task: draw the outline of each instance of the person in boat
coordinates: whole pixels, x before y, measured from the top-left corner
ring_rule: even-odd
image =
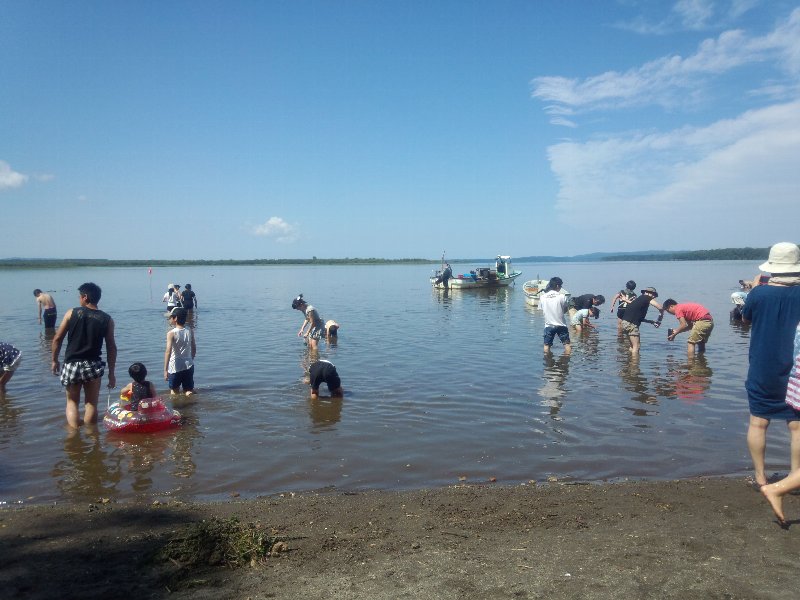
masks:
[[[565,355],[569,355],[571,351],[571,346],[569,332],[565,316],[568,306],[568,300],[561,290],[563,283],[560,277],[552,277],[540,297],[539,304],[545,318],[544,341],[544,354],[550,353],[552,344],[557,334],[564,347]]]
[[[590,322],[590,317],[597,319],[600,313],[599,309],[595,305],[590,308],[579,309],[570,319],[570,325],[575,328],[577,333],[581,333],[583,327],[591,328],[594,327]]]
[[[178,394],[182,386],[185,395],[190,397],[194,392],[194,361],[196,354],[196,344],[192,332],[185,325],[188,314],[184,308],[173,308],[169,318],[174,327],[167,334],[164,361],[164,378],[168,383],[171,394]]]
[[[325,333],[325,325],[317,310],[306,302],[301,293],[292,302],[292,308],[300,311],[304,313],[305,317],[300,329],[297,334],[300,337],[305,337],[309,347],[312,351],[316,351],[318,347],[318,342]]]
[[[66,417],[69,425],[77,429],[81,423],[79,412],[80,397],[83,389],[84,401],[84,412],[83,423],[88,425],[97,423],[97,405],[102,377],[108,367],[108,387],[113,388],[116,384],[115,369],[117,350],[114,334],[114,321],[108,314],[98,309],[97,305],[101,297],[101,288],[93,283],[87,281],[78,288],[80,306],[67,311],[52,341],[52,373],[60,375],[61,382],[66,390]],[[67,340],[64,365],[60,369],[59,356],[65,336]],[[106,363],[100,359],[104,342],[106,349]]]
[[[569,301],[569,313],[571,318],[578,310],[590,308],[594,306],[601,306],[605,301],[604,296],[599,294],[585,294],[571,298]]]
[[[188,283],[184,285],[184,290],[181,294],[181,301],[182,307],[188,311],[192,311],[197,305],[197,300],[196,295],[192,288],[191,284]]]
[[[129,410],[134,411],[138,410],[139,403],[143,400],[157,397],[157,392],[154,384],[146,380],[147,370],[144,364],[140,362],[134,362],[128,369],[129,374],[133,381],[127,384],[121,391],[121,395],[130,395],[130,403]]]
[[[679,319],[679,328],[669,330],[668,340],[672,342],[679,333],[691,330],[687,345],[687,352],[690,356],[705,352],[705,348],[714,326],[713,319],[708,309],[698,303],[679,303],[670,297],[663,304],[663,310]]]
[[[6,385],[11,378],[21,362],[22,353],[17,348],[10,344],[4,342],[0,342],[0,393],[5,392]]]
[[[655,326],[659,327],[663,318],[663,307],[655,300],[658,296],[656,289],[652,287],[644,288],[640,293],[641,295],[631,302],[626,308],[622,318],[623,322],[622,328],[623,334],[628,337],[631,351],[634,355],[638,354],[640,349],[640,332],[639,330],[641,323],[646,321],[651,323]],[[647,312],[650,306],[657,308],[660,313],[657,321],[647,321],[646,318]]]
[[[794,346],[797,325],[800,320],[800,249],[795,243],[784,242],[772,245],[767,261],[759,266],[760,271],[771,273],[766,285],[755,285],[748,295],[742,314],[744,324],[750,323],[749,369],[745,385],[750,413],[747,441],[754,468],[755,483],[760,486],[766,485],[765,465],[766,435],[772,419],[786,421],[790,434],[790,462],[792,472],[800,468],[800,412],[787,402],[788,379],[795,362]]]
[[[617,305],[617,329],[618,335],[622,335],[622,317],[624,314],[625,309],[637,296],[635,291],[636,287],[636,281],[630,280],[625,284],[625,288],[619,291],[612,300],[611,307],[611,311],[613,315],[615,305]]]
[[[445,267],[441,273],[437,278],[435,282],[437,284],[443,284],[444,289],[448,289],[448,282],[451,277],[452,279],[452,269],[449,263],[445,263]]]
[[[49,293],[42,292],[42,290],[37,288],[38,289],[33,290],[33,295],[35,296],[38,309],[38,320],[40,324],[44,321],[44,327],[47,329],[51,329],[55,328],[57,317],[57,309],[56,304],[52,297]]]
[[[319,389],[322,383],[326,383],[331,397],[343,397],[343,390],[341,386],[341,380],[335,366],[330,362],[326,360],[317,360],[310,365],[309,370],[309,382],[311,387],[310,396],[313,401],[319,398]]]

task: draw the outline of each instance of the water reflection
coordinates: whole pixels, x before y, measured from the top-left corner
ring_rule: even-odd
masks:
[[[15,403],[8,391],[0,390],[0,448],[4,448],[11,443],[21,434],[20,418],[25,412],[23,407]]]
[[[130,481],[131,490],[140,494],[149,491],[153,485],[151,474],[155,466],[167,462],[166,456],[169,443],[172,437],[168,431],[152,434],[109,434],[107,440],[110,446],[114,447],[112,454],[113,459],[118,462]]]
[[[671,364],[668,360],[668,375],[672,383],[671,395],[689,404],[695,404],[706,399],[710,389],[713,370],[709,367],[705,354],[700,354],[692,357],[680,364]]]
[[[558,415],[563,403],[563,399],[567,392],[565,384],[569,373],[570,355],[560,355],[556,358],[549,353],[544,355],[544,365],[542,377],[543,384],[538,393],[542,400],[541,405],[549,407],[549,415],[554,420],[562,420]]]
[[[750,324],[742,321],[731,320],[730,323],[731,328],[738,336],[742,338],[749,339],[750,331]]]
[[[639,354],[629,352],[626,339],[618,345],[622,350],[619,373],[623,388],[632,393],[630,399],[644,406],[639,407],[623,407],[635,416],[645,416],[656,414],[656,411],[648,410],[645,406],[658,406],[657,396],[650,392],[648,381],[641,369],[640,363],[641,359]]]
[[[56,479],[56,483],[63,496],[71,498],[97,498],[116,495],[117,486],[122,478],[121,459],[110,455],[103,443],[97,427],[85,426],[79,430],[69,429],[63,444],[63,457],[56,463],[51,471],[51,476]]]
[[[314,434],[336,430],[336,424],[340,423],[343,403],[342,397],[321,397],[316,400],[307,399],[307,407],[311,423],[310,433]]]

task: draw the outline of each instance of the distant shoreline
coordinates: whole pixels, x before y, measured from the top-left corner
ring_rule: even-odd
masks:
[[[44,259],[22,258],[12,258],[0,259],[0,269],[108,267],[154,267],[197,266],[297,266],[316,265],[327,266],[350,265],[423,265],[440,264],[442,259],[412,258],[393,259],[379,258],[313,258],[307,259],[296,258],[288,259],[165,260],[161,259],[142,260],[88,259],[75,258],[63,259],[48,258]],[[767,259],[770,248],[756,248],[746,247],[708,250],[682,251],[650,251],[615,253],[596,253],[571,256],[528,256],[512,258],[513,262],[524,263],[580,262],[678,261],[739,260],[763,261]],[[447,258],[448,263],[457,264],[491,262],[492,258]]]

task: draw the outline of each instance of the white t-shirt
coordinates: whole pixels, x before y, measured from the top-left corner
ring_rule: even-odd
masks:
[[[567,298],[562,292],[551,290],[540,296],[539,305],[544,315],[546,327],[551,326],[567,326],[565,315],[567,308]]]
[[[186,328],[180,328],[176,327],[171,330],[174,335],[172,349],[168,365],[168,373],[176,373],[191,368],[193,364],[191,353],[191,331]]]

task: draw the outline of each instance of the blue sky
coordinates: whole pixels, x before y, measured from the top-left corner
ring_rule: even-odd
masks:
[[[350,257],[472,257],[581,254],[587,252],[763,246],[800,237],[800,2],[756,0],[482,1],[412,1],[116,2],[0,0],[0,257],[168,258],[172,259]]]

